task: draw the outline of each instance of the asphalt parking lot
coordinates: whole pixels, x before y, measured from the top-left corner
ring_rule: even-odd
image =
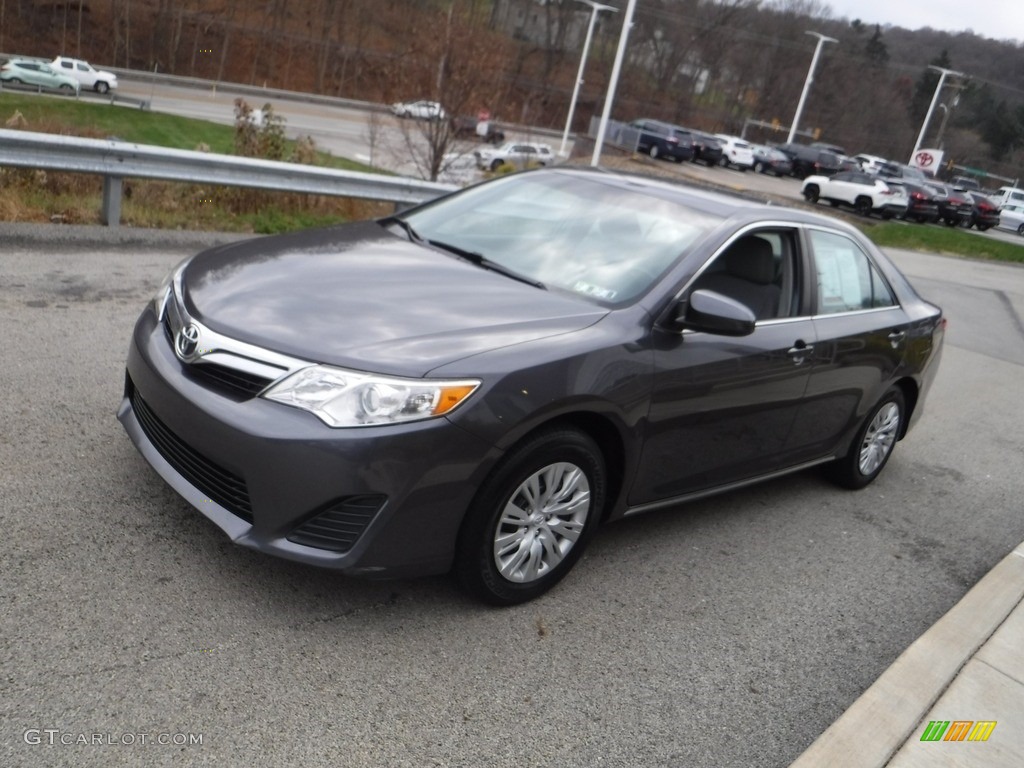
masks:
[[[196,247],[192,241],[147,244],[104,232],[81,243],[13,236],[0,227],[0,325],[3,329],[0,467],[0,515],[6,538],[0,561],[0,657],[3,671],[0,764],[14,766],[261,765],[346,766],[783,766],[798,756],[890,663],[1024,537],[1019,501],[1023,494],[1024,415],[1018,403],[1024,354],[1024,269],[899,253],[898,261],[924,295],[945,306],[950,325],[944,359],[922,422],[900,446],[878,482],[861,492],[839,491],[812,472],[607,527],[563,585],[534,603],[502,611],[468,601],[446,578],[380,583],[354,580],[233,547],[217,529],[171,492],[136,453],[114,417],[123,390],[123,362],[132,324],[167,269]]]

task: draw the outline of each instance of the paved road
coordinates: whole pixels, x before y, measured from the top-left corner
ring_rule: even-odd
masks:
[[[1024,412],[1018,407],[1024,351],[1024,269],[906,254],[898,258],[925,293],[947,303],[951,321],[945,358],[923,422],[900,446],[879,482],[859,493],[837,490],[811,472],[711,500],[623,522],[603,530],[573,574],[554,592],[527,606],[487,610],[464,598],[445,578],[386,583],[357,581],[239,549],[171,492],[136,454],[114,417],[123,386],[123,359],[132,323],[164,273],[193,245],[150,246],[125,229],[79,246],[18,239],[0,224],[0,388],[0,512],[5,544],[0,560],[0,764],[7,766],[318,765],[371,766],[786,766],[891,663],[1024,536],[1019,500],[1023,495]]]

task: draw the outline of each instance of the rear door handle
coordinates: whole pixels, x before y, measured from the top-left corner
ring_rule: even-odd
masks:
[[[906,331],[893,331],[887,336],[894,349],[905,339],[906,335]]]

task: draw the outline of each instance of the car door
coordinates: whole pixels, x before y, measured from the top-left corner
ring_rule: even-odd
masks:
[[[862,418],[867,409],[874,405],[894,380],[903,360],[910,327],[909,319],[866,249],[847,233],[814,226],[806,230],[809,264],[814,280],[812,293],[815,345],[810,361],[807,391],[786,447],[805,460],[829,454]]]
[[[744,230],[728,241],[679,295],[683,302],[696,289],[710,289],[727,296],[731,292],[715,279],[727,272],[731,254],[749,237],[769,241],[773,262],[771,281],[779,293],[775,313],[758,320],[751,335],[736,337],[689,330],[656,334],[655,369],[649,414],[639,470],[629,500],[631,505],[650,503],[761,475],[792,464],[783,450],[806,388],[810,369],[808,357],[815,344],[814,325],[806,311],[801,277],[804,271],[797,228],[781,225]],[[739,292],[729,296],[746,303]]]

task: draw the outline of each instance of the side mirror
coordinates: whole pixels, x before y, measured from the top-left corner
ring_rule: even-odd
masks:
[[[745,304],[711,290],[701,289],[691,293],[687,302],[680,306],[680,310],[676,317],[676,324],[683,328],[714,334],[732,336],[745,336],[753,332],[756,320],[754,313]]]

